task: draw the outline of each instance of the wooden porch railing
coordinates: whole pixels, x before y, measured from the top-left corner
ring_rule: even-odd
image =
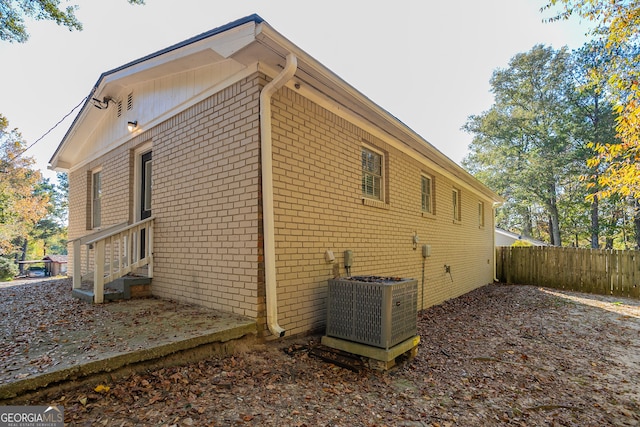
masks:
[[[151,217],[142,221],[129,225],[125,223],[116,225],[73,241],[73,289],[81,289],[82,281],[82,246],[86,246],[86,253],[87,271],[93,271],[93,283],[94,303],[104,303],[104,284],[122,277],[136,269],[147,266],[148,270],[148,277],[153,277],[153,230],[154,218]],[[90,256],[93,250],[93,257]]]

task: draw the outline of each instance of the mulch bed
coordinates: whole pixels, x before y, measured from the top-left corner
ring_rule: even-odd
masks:
[[[418,325],[421,342],[417,357],[403,362],[386,373],[364,368],[356,371],[329,364],[311,353],[320,337],[307,337],[274,341],[229,357],[216,357],[179,367],[159,369],[98,385],[85,385],[65,391],[51,389],[18,404],[56,404],[64,406],[66,422],[71,426],[100,425],[109,426],[235,426],[240,425],[323,426],[424,426],[632,426],[640,424],[640,309],[635,300],[579,294],[534,287],[496,284],[487,286],[419,313]],[[2,319],[3,332],[8,331],[7,319]]]

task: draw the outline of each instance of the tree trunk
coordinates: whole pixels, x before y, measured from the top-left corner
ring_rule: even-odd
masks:
[[[19,255],[19,261],[25,261],[26,259],[26,254],[28,247],[28,239],[24,238],[22,238],[20,244],[21,253]],[[25,273],[24,268],[25,270],[25,264],[19,264],[19,267],[20,275],[24,275]]]
[[[532,223],[531,214],[529,208],[525,208],[525,209],[522,213],[523,221],[522,232],[522,236],[528,237],[532,237]]]
[[[606,237],[605,245],[605,249],[613,249],[613,238],[611,237]]]
[[[562,246],[560,231],[559,218],[559,214],[557,204],[556,191],[555,184],[551,184],[550,191],[551,198],[548,202],[548,206],[550,223],[550,233],[551,237],[552,245],[557,246]]]
[[[552,215],[551,220],[552,230],[554,245],[557,246],[562,246],[561,236],[560,234],[559,219],[558,214],[556,208],[556,212]]]
[[[593,201],[591,205],[591,248],[595,249],[599,249],[599,204],[598,197],[595,195]]]

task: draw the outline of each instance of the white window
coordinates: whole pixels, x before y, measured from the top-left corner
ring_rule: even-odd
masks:
[[[453,219],[456,223],[457,222],[461,221],[461,199],[460,190],[454,188],[452,191],[452,201],[453,215]]]
[[[383,200],[383,158],[382,154],[377,153],[366,147],[362,147],[362,193],[363,197],[379,200]]]
[[[484,204],[483,202],[479,202],[478,205],[478,217],[479,227],[484,227],[485,225],[485,209]]]
[[[433,178],[427,175],[421,175],[421,195],[422,211],[426,213],[434,214],[433,193]]]
[[[101,171],[97,170],[92,173],[91,186],[92,190],[91,217],[91,224],[92,228],[97,228],[101,226],[101,200],[102,196]]]

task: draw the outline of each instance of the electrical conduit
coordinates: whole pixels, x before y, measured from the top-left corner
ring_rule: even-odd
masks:
[[[294,75],[297,69],[297,57],[290,52],[286,58],[285,69],[263,88],[260,94],[260,124],[262,179],[263,219],[265,276],[267,325],[270,332],[277,337],[285,336],[285,331],[278,323],[277,290],[275,253],[275,233],[274,210],[272,139],[271,112],[271,96],[289,81]]]

